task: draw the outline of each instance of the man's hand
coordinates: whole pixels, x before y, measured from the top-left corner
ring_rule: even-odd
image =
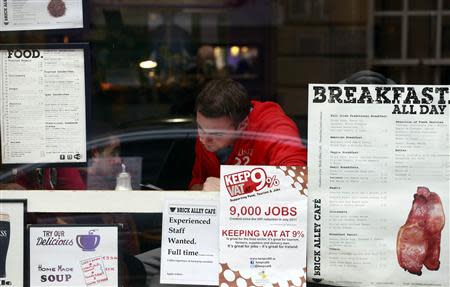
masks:
[[[22,186],[16,183],[5,183],[7,184],[0,183],[0,190],[24,190],[26,189]]]
[[[189,190],[194,191],[201,191],[203,188],[203,184],[196,184],[192,185],[189,189]]]
[[[203,191],[220,191],[220,179],[215,177],[208,177],[204,183],[203,186]]]

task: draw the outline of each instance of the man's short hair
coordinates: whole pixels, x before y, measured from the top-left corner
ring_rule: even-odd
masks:
[[[216,79],[208,82],[198,96],[196,100],[196,112],[200,112],[204,116],[208,118],[216,118],[225,116],[230,118],[236,126],[244,120],[248,115],[251,108],[251,104],[246,89],[239,83],[231,79]]]
[[[93,151],[102,152],[105,148],[109,146],[112,139],[119,140],[118,133],[111,124],[102,122],[93,122],[91,129],[90,128],[91,139],[89,142],[89,148],[92,154]]]

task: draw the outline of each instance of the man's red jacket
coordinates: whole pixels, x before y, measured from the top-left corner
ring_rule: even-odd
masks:
[[[306,166],[307,162],[307,152],[305,147],[301,142],[299,133],[296,124],[286,115],[278,104],[271,102],[264,102],[252,101],[253,108],[249,114],[248,119],[248,126],[234,144],[233,149],[225,165],[263,165],[286,166]],[[197,137],[195,152],[196,152],[195,162],[192,173],[192,178],[188,188],[196,184],[203,184],[208,177],[220,177],[220,162],[215,154],[206,150]]]

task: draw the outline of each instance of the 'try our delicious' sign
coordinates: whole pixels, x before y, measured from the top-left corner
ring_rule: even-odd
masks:
[[[72,225],[50,225],[46,226],[38,225],[31,225],[29,229],[30,241],[30,267],[29,265],[30,286],[119,286],[118,271],[118,226],[102,225],[94,226]]]

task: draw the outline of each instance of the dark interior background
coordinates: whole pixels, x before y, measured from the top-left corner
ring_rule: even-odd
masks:
[[[231,77],[239,81],[247,88],[252,99],[278,102],[299,127],[303,141],[307,142],[307,83],[336,83],[361,70],[369,69],[379,72],[401,84],[446,84],[450,83],[449,68],[450,45],[448,40],[450,33],[450,0],[442,0],[442,8],[437,0],[339,0],[110,0],[88,0],[87,4],[88,28],[84,30],[56,31],[0,32],[0,43],[64,43],[89,42],[91,51],[92,95],[89,125],[91,138],[98,136],[95,125],[108,125],[112,132],[120,135],[132,131],[170,131],[170,135],[155,137],[149,135],[133,142],[127,141],[122,143],[122,155],[143,157],[143,183],[152,183],[168,189],[184,189],[189,179],[192,165],[195,135],[186,130],[195,129],[193,110],[196,96],[205,82],[212,78]],[[146,60],[157,62],[157,67],[143,70],[138,64]]]

